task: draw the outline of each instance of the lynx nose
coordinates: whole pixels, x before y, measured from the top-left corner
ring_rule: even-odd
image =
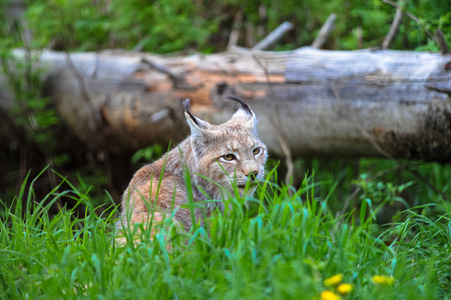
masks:
[[[247,174],[246,175],[246,176],[250,176],[250,174],[253,178],[257,178],[256,177],[259,173],[256,169],[255,171],[251,171]]]

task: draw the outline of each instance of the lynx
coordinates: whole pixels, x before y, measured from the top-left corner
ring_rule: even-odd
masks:
[[[189,209],[175,209],[182,205],[189,203],[187,190],[184,176],[187,170],[191,177],[193,201],[197,202],[204,201],[207,217],[216,206],[220,211],[224,211],[224,201],[207,201],[210,200],[222,200],[230,194],[234,195],[234,184],[242,197],[244,193],[252,194],[255,189],[255,182],[262,179],[264,175],[264,167],[267,157],[267,149],[263,142],[258,138],[256,128],[257,120],[253,111],[243,100],[237,97],[228,97],[242,104],[241,108],[235,112],[230,120],[220,125],[213,125],[193,115],[190,111],[190,102],[188,98],[184,102],[185,116],[192,133],[176,147],[151,164],[146,165],[137,171],[123,194],[121,219],[119,223],[123,224],[146,223],[151,217],[154,223],[162,222],[171,212],[175,210],[174,218],[177,222],[182,224],[185,230],[189,230],[192,225],[192,219]],[[195,213],[196,222],[202,221],[202,212],[196,208]]]

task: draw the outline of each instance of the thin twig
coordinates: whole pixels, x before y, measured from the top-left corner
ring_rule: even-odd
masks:
[[[414,21],[422,26],[421,21],[414,15],[407,11],[404,11],[405,14]],[[398,4],[389,0],[381,0],[384,2],[397,8],[398,9],[402,10],[402,7]],[[432,38],[434,38],[433,34],[426,28],[424,26],[423,28],[428,36]]]
[[[95,112],[95,108],[86,90],[86,89],[83,78],[82,77],[78,72],[73,64],[73,63],[68,52],[65,52],[65,59],[68,67],[70,71],[75,78],[79,86],[80,92],[82,97],[81,97],[88,109],[90,114],[91,114],[91,119],[93,123],[88,122],[91,126],[94,125],[94,129],[99,129],[100,127],[100,121],[97,114]]]
[[[76,79],[78,83],[83,100],[89,111],[91,115],[92,122],[83,122],[82,125],[84,129],[85,133],[87,133],[93,128],[99,130],[101,127],[100,119],[95,112],[94,106],[86,90],[82,76],[78,72],[75,68],[68,52],[66,52],[65,55],[66,62],[70,71]],[[93,145],[89,142],[84,144],[87,149],[87,153],[86,157],[89,164],[92,170],[96,167],[94,163],[93,154],[92,156],[93,150]]]
[[[410,18],[421,26],[427,35],[437,43],[441,50],[442,54],[445,54],[449,52],[447,51],[446,42],[443,48],[442,42],[444,39],[444,37],[442,41],[440,36],[436,34],[435,35],[430,32],[421,22],[416,16],[411,13],[407,11],[403,12]],[[397,8],[398,9],[402,10],[402,7],[398,4],[389,0],[381,0],[384,2]]]
[[[174,83],[179,80],[180,80],[180,76],[177,74],[173,72],[163,65],[153,62],[148,59],[144,57],[142,57],[141,60],[142,63],[146,64],[150,67],[168,76]]]
[[[145,57],[141,57],[141,62],[158,71],[168,76],[172,82],[174,88],[177,89],[183,89],[187,90],[195,88],[187,82],[186,81],[184,76],[179,74],[174,73],[165,66],[151,61]]]

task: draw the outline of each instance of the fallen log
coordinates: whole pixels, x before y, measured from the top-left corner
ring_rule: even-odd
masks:
[[[272,153],[282,155],[281,141],[285,140],[293,157],[385,157],[408,159],[420,159],[447,163],[451,161],[451,55],[385,50],[333,51],[319,50],[307,47],[287,52],[269,52],[250,50],[235,47],[230,52],[214,54],[185,53],[165,56],[119,51],[105,51],[97,53],[76,53],[70,54],[48,51],[42,52],[41,61],[45,68],[45,95],[52,97],[61,118],[78,137],[92,148],[114,152],[138,149],[154,143],[177,143],[189,133],[183,114],[181,99],[191,98],[193,113],[213,123],[220,123],[228,119],[236,108],[234,103],[225,99],[230,95],[237,94],[250,104],[258,117],[260,134]],[[20,57],[24,53],[18,50],[14,54]]]

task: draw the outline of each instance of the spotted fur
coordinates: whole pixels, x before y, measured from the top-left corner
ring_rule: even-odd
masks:
[[[252,194],[255,189],[254,181],[263,179],[264,173],[264,167],[267,157],[267,148],[258,137],[256,129],[257,121],[255,115],[248,105],[239,98],[230,98],[243,104],[228,122],[218,125],[213,125],[196,117],[189,111],[189,99],[184,101],[186,119],[191,129],[191,134],[176,147],[151,164],[146,165],[137,171],[123,195],[122,204],[122,217],[119,226],[136,223],[144,223],[153,216],[153,221],[158,223],[171,213],[171,208],[176,209],[175,218],[187,230],[193,225],[189,209],[178,208],[182,205],[188,203],[188,196],[185,184],[185,175],[187,169],[191,177],[193,200],[197,202],[211,200],[222,200],[230,195],[234,195],[234,184],[242,196],[245,192],[245,184],[249,181],[247,193]],[[224,211],[224,205],[222,201],[209,201],[205,206],[207,216],[215,206]],[[195,213],[196,222],[202,221],[202,211],[196,208]]]

